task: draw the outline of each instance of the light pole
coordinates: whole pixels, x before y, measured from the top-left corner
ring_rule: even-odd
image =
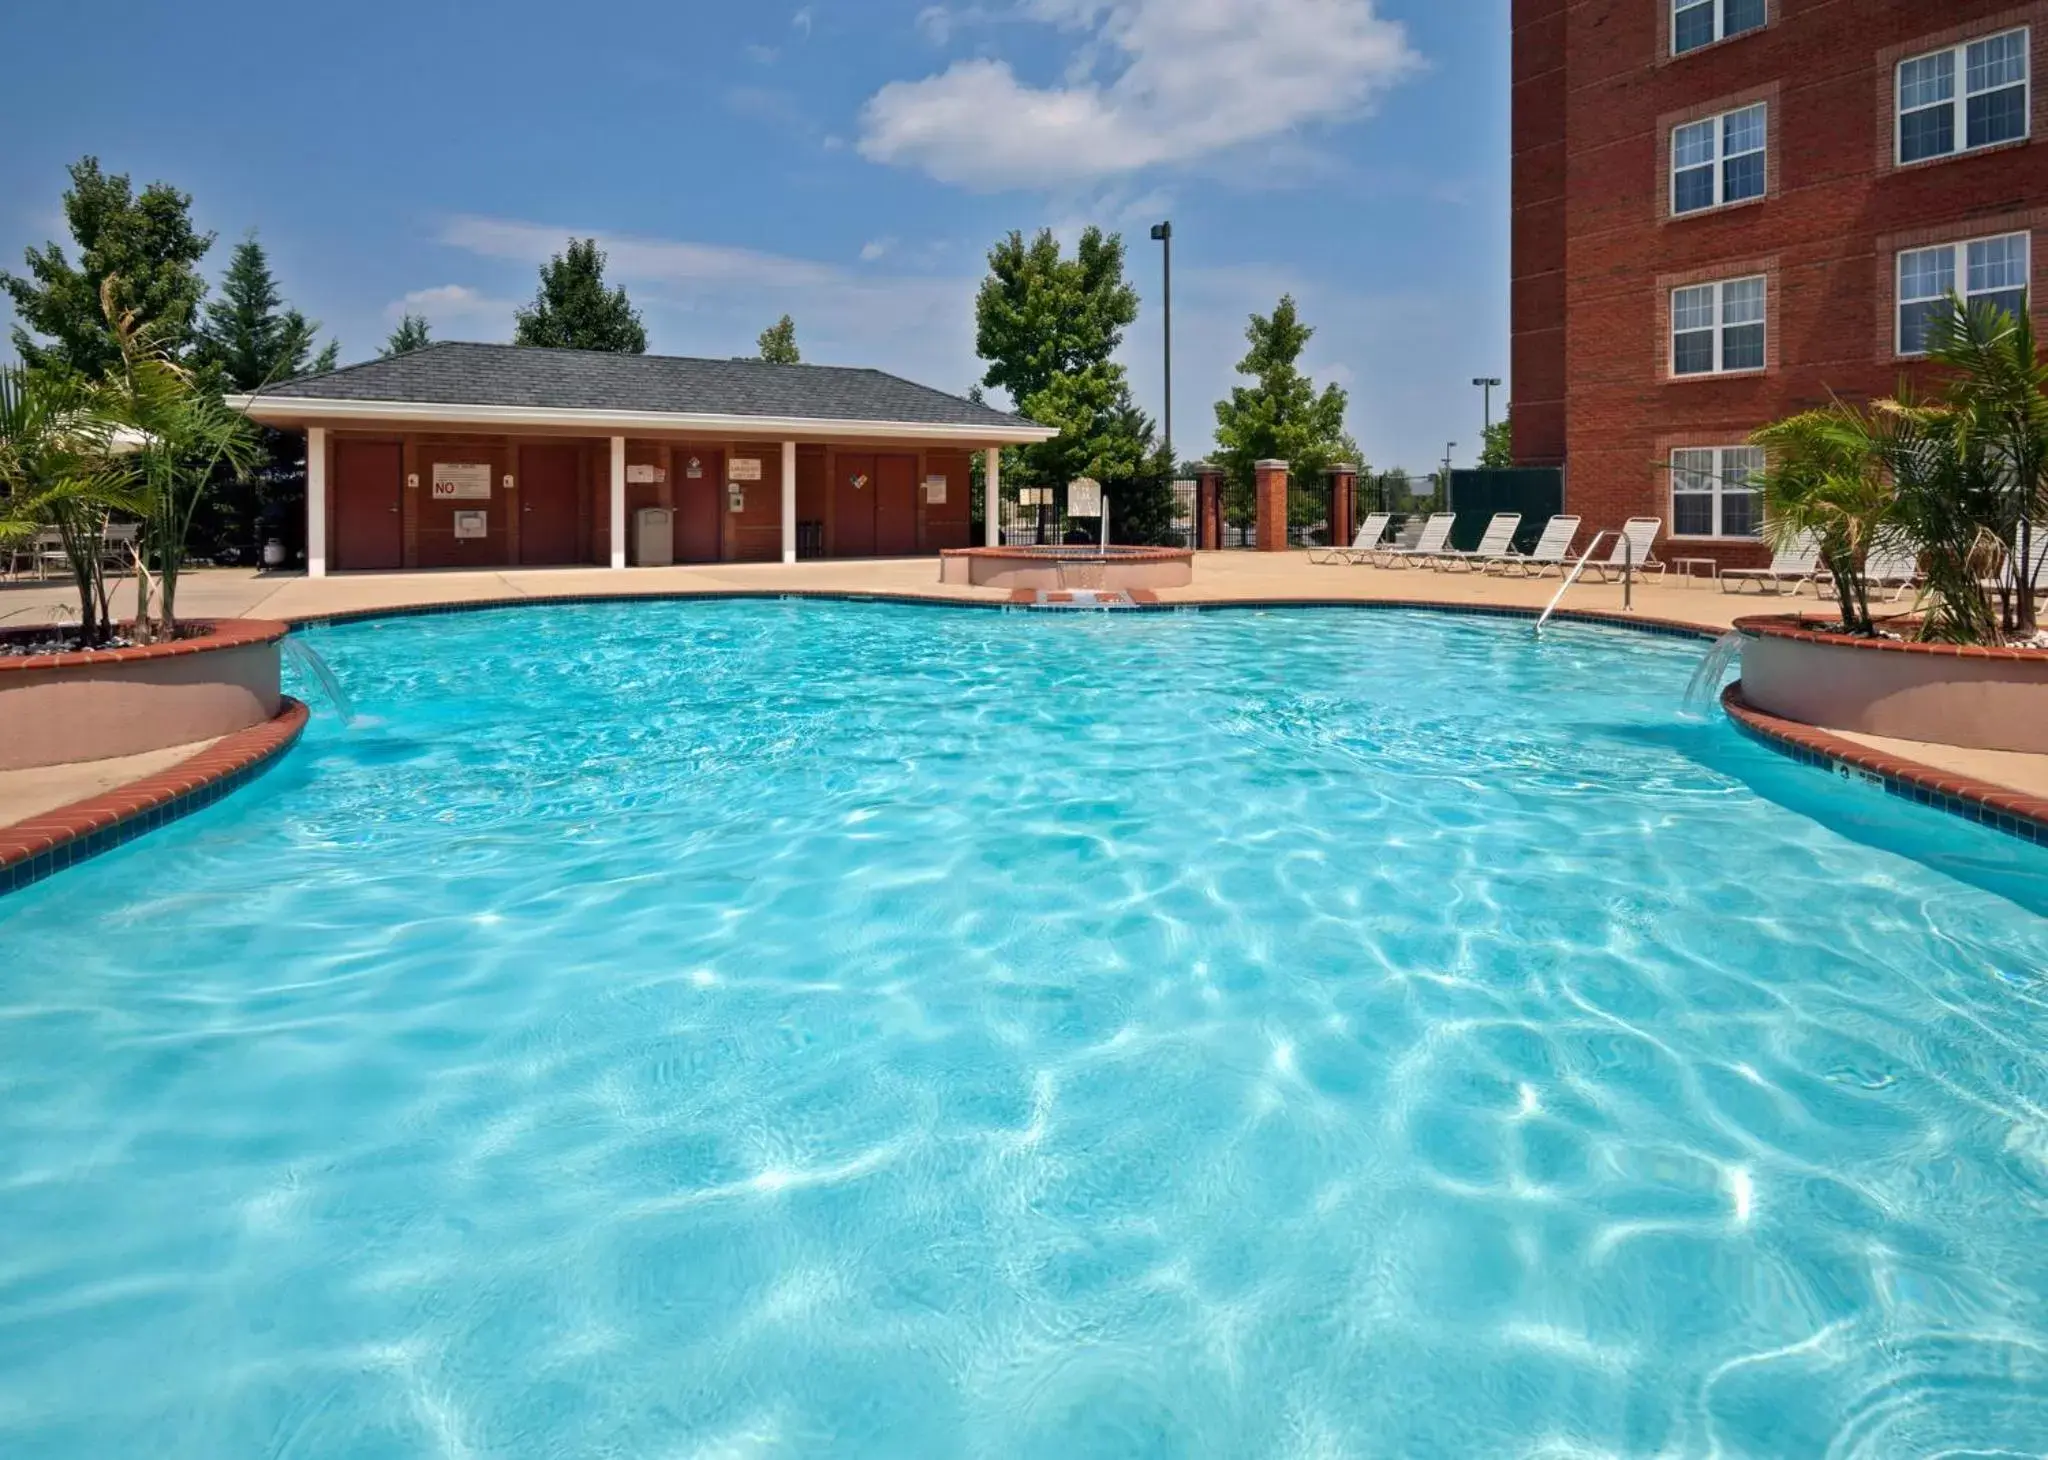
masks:
[[[1501,386],[1503,382],[1500,378],[1479,377],[1473,379],[1472,384],[1484,390],[1484,419],[1487,432],[1490,437],[1491,423],[1490,401],[1492,389]]]
[[[1161,243],[1163,247],[1164,384],[1164,404],[1163,429],[1170,476],[1178,476],[1178,465],[1173,453],[1172,378],[1171,276],[1171,246],[1173,231],[1171,221],[1152,226],[1150,234],[1152,239]]]
[[[1456,442],[1447,442],[1443,462],[1442,488],[1443,492],[1443,510],[1454,510],[1451,495],[1452,471],[1452,454],[1457,444]]]

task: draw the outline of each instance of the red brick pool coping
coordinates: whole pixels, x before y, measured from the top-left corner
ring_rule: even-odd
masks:
[[[1722,707],[1741,731],[1800,762],[1839,775],[1861,774],[1895,796],[1976,822],[2033,843],[2048,845],[2048,800],[1967,776],[1939,769],[1868,747],[1826,730],[1771,715],[1746,703],[1739,682],[1729,685],[1722,694]]]
[[[120,648],[85,650],[45,654],[0,656],[0,676],[8,673],[109,665],[186,656],[281,640],[291,631],[289,622],[259,619],[192,620],[179,626],[184,629],[202,631],[164,642]],[[30,639],[50,632],[45,628],[0,630],[0,642]]]
[[[1819,621],[1788,615],[1742,617],[1734,621],[1733,630],[1754,637],[1771,637],[1801,642],[1836,645],[1864,650],[2004,661],[2037,662],[2048,660],[2048,650],[1997,646],[1962,645],[1854,636],[1825,630]]]
[[[280,713],[270,721],[230,735],[172,767],[110,791],[0,829],[0,893],[16,890],[213,803],[265,770],[299,739],[309,719],[309,709],[301,702],[285,696]]]

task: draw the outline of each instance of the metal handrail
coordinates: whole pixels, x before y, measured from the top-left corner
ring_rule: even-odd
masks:
[[[1597,533],[1587,549],[1561,584],[1559,589],[1536,623],[1534,631],[1539,636],[1567,593],[1579,580],[1597,552],[1608,537],[1619,536],[1623,547],[1624,589],[1624,611],[1632,611],[1633,542],[1625,532],[1609,529]]]

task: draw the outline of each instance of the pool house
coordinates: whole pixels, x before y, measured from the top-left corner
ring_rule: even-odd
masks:
[[[1045,441],[1057,433],[1012,414],[875,370],[444,342],[232,399],[263,425],[307,433],[307,572],[602,565],[611,566],[907,556],[967,546],[978,515],[993,542],[997,511],[975,512],[971,498],[975,453],[985,456],[984,490],[991,505],[999,489],[1001,447]]]

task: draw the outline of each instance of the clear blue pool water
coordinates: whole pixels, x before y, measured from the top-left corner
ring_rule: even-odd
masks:
[[[314,633],[367,722],[348,732],[325,714],[281,768],[198,816],[0,903],[0,1455],[42,1457],[772,1457],[1894,1456],[2039,1454],[2048,1443],[2048,860],[2034,848],[1804,769],[1676,706],[1703,645],[1596,629],[1401,613],[1293,612],[1075,618],[859,605],[748,603],[537,609],[354,625]]]

